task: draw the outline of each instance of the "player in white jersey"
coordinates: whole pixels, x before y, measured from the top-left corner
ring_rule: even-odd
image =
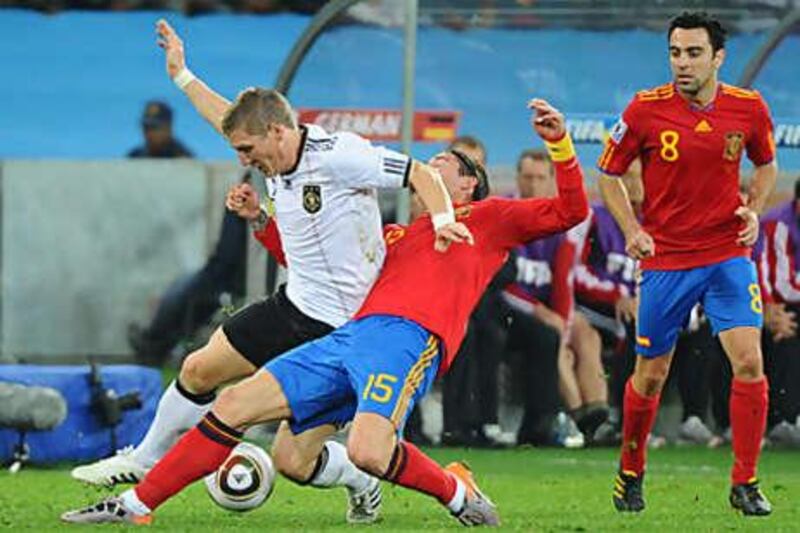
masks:
[[[437,236],[434,246],[443,252],[451,242],[472,241],[466,226],[455,221],[449,196],[437,171],[402,154],[377,146],[351,133],[328,134],[319,127],[298,125],[288,101],[275,90],[252,88],[244,90],[233,104],[213,91],[186,68],[182,41],[164,20],[158,22],[159,45],[165,49],[168,74],[198,110],[231,144],[243,165],[256,167],[266,176],[288,265],[288,282],[275,295],[245,307],[215,331],[207,345],[186,357],[178,378],[164,392],[151,428],[138,446],[96,463],[73,469],[72,476],[84,482],[107,485],[140,480],[186,430],[194,426],[211,406],[218,385],[252,374],[270,359],[294,347],[324,335],[346,322],[359,308],[381,268],[385,254],[376,188],[412,186],[431,213]],[[349,522],[375,521],[380,503],[379,481],[354,467],[342,445],[326,439],[337,429],[329,424],[295,436],[284,422],[277,433],[272,452],[278,470],[294,481],[319,487],[346,486],[350,497]],[[247,201],[246,189],[228,196],[228,207],[239,212]]]

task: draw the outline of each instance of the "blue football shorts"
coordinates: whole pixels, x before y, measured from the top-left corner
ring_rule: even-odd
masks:
[[[691,310],[698,302],[702,304],[704,312],[710,321],[714,335],[732,328],[744,326],[761,328],[763,321],[762,302],[754,263],[747,258],[737,257],[706,266],[683,270],[648,270],[643,272],[639,287],[639,303],[637,325],[637,354],[649,358],[670,353],[675,346],[678,334],[688,323]]]
[[[414,404],[430,389],[438,370],[440,358],[440,340],[415,322],[399,317],[383,315],[374,315],[351,321],[324,337],[304,344],[269,362],[263,367],[279,381],[292,413],[289,425],[295,434],[326,424],[343,425],[354,417],[357,412],[376,413],[390,420],[400,435]]]

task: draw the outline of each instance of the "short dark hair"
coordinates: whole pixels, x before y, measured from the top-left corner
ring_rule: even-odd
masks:
[[[691,12],[685,11],[671,20],[667,36],[669,41],[674,30],[678,28],[685,29],[691,29],[702,28],[707,31],[711,45],[713,53],[725,48],[725,43],[727,34],[726,30],[718,20],[705,12]]]
[[[463,176],[472,176],[476,178],[478,182],[473,192],[472,199],[474,201],[482,200],[488,196],[490,192],[487,173],[481,164],[475,161],[464,153],[458,150],[452,149],[448,151],[455,156],[459,164],[459,174]]]
[[[552,162],[547,151],[542,149],[526,149],[519,155],[516,166],[517,172],[521,172],[521,167],[523,160],[528,159],[535,161],[543,161],[547,163],[552,167]]]
[[[795,200],[800,201],[800,178],[799,176],[796,180],[795,185]]]

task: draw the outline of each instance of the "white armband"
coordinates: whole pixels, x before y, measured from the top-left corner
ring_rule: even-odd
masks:
[[[455,217],[454,212],[452,206],[448,206],[447,210],[442,213],[433,214],[431,217],[432,223],[435,231],[438,231],[441,227],[455,222]]]
[[[173,81],[180,90],[183,91],[187,85],[196,79],[196,76],[185,66],[179,73],[172,78]]]

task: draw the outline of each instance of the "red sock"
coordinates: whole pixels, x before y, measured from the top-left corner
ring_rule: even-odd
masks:
[[[168,499],[191,483],[216,470],[228,456],[233,448],[241,441],[242,433],[227,426],[209,412],[197,425],[183,436],[155,466],[135,488],[135,492],[140,501],[146,505],[153,511]]]
[[[756,477],[756,468],[760,452],[762,439],[766,426],[768,403],[768,383],[766,377],[756,382],[746,382],[733,378],[729,406],[734,462],[732,470],[732,484],[739,484],[747,483]]]
[[[434,461],[412,444],[404,441],[399,441],[395,448],[388,470],[384,477],[387,481],[436,497],[442,504],[447,505],[454,497],[457,485],[455,478]]]
[[[646,459],[646,447],[647,439],[655,420],[660,399],[660,394],[653,397],[646,397],[638,393],[633,387],[631,378],[629,379],[624,392],[621,467],[623,471],[629,471],[640,475],[644,470]]]

